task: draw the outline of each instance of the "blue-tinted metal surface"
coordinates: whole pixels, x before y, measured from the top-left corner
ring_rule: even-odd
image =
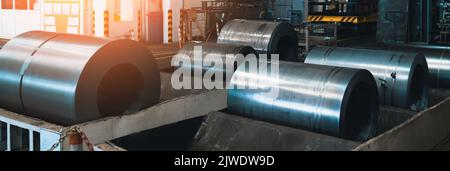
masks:
[[[322,47],[316,47],[311,50],[306,59],[305,63],[324,65],[347,67],[365,69],[369,70],[375,77],[377,81],[381,103],[386,105],[407,108],[418,111],[426,109],[428,105],[428,86],[427,82],[428,78],[428,66],[424,56],[416,53],[403,53],[391,51],[370,50],[346,48]]]
[[[228,92],[228,109],[230,113],[238,114],[249,117],[254,118],[328,134],[354,140],[364,140],[373,137],[378,117],[379,107],[376,83],[372,75],[366,70],[324,66],[307,64],[284,62],[279,62],[279,77],[269,76],[260,73],[254,74],[247,72],[246,65],[241,64],[236,71],[230,84],[231,88]],[[243,80],[254,80],[261,79],[259,83],[265,87],[277,88],[279,93],[276,97],[269,94],[267,89],[251,89],[248,87],[244,90],[242,86],[246,84]],[[272,63],[269,68],[274,64]]]
[[[396,51],[409,52],[421,53],[425,55],[428,64],[430,75],[430,86],[434,88],[439,88],[450,89],[450,47],[440,46],[432,46],[424,45],[426,46],[412,45],[406,45],[404,46],[389,46],[388,49]]]
[[[56,36],[56,33],[50,33],[44,32],[40,33],[36,32],[27,32],[11,40],[6,44],[3,47],[0,51],[0,103],[2,107],[18,112],[23,112],[22,100],[20,95],[21,93],[21,87],[24,71],[31,61],[31,54],[33,53],[48,40]]]

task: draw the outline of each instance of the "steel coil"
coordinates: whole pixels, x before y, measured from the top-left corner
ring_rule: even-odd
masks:
[[[279,62],[279,77],[269,77],[265,74],[252,74],[247,71],[246,65],[241,64],[233,76],[228,93],[228,111],[233,114],[236,114],[280,124],[296,127],[340,137],[352,140],[362,141],[371,138],[375,133],[379,112],[379,104],[376,83],[373,76],[366,70],[296,63],[286,62]],[[278,89],[278,97],[267,93],[268,89],[252,89],[248,87],[242,88],[246,84],[244,80],[251,80],[259,79],[264,86]],[[270,63],[269,68],[275,63]]]
[[[323,47],[314,47],[307,56],[305,63],[355,68],[366,69],[370,71],[375,77],[377,81],[380,98],[380,102],[385,105],[406,108],[417,111],[425,109],[428,107],[428,86],[427,82],[428,78],[428,66],[425,58],[423,55],[415,53],[402,53],[391,51],[370,50],[347,48]]]
[[[58,124],[69,125],[92,120],[104,117],[131,113],[159,102],[161,81],[158,68],[155,60],[150,52],[142,46],[130,40],[108,40],[100,38],[76,35],[31,31],[22,34],[9,41],[0,51],[0,105],[7,109],[25,114]]]
[[[229,44],[249,46],[253,47],[259,54],[279,54],[281,60],[294,61],[298,60],[298,42],[297,35],[295,31],[293,26],[288,23],[280,22],[262,21],[248,20],[236,19],[228,22],[222,29],[219,35],[218,40],[218,44]]]
[[[229,66],[234,66],[233,70],[228,71],[233,73],[239,64],[236,60],[236,55],[243,55],[240,57],[244,57],[250,54],[255,54],[256,56],[256,51],[252,47],[248,46],[231,45],[227,45],[212,43],[201,43],[197,44],[191,43],[192,44],[187,44],[174,56],[182,58],[186,58],[191,62],[188,64],[182,64],[181,63],[182,67],[190,68],[194,70],[200,70],[204,73],[211,70],[219,70],[219,72],[227,72],[225,67],[229,61],[233,63]],[[201,52],[201,56],[196,58],[194,49],[195,47],[200,48]],[[222,63],[223,61],[222,66],[218,67],[214,62],[219,59]],[[210,63],[214,65],[205,65]]]
[[[405,52],[411,52],[420,53],[424,54],[428,63],[429,70],[430,76],[430,86],[433,88],[439,88],[450,89],[450,47],[430,46],[389,46],[389,50]]]

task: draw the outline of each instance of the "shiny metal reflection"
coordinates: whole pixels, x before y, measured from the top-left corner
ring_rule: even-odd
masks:
[[[420,53],[424,54],[428,63],[429,70],[430,74],[430,86],[434,88],[439,88],[450,89],[450,47],[436,46],[413,46],[389,46],[388,49],[395,51]]]
[[[241,64],[236,71],[230,84],[231,88],[228,92],[228,109],[230,113],[238,114],[249,117],[310,130],[354,140],[362,141],[370,138],[374,135],[378,118],[379,107],[376,83],[370,72],[366,70],[345,68],[286,62],[279,62],[279,77],[269,76],[260,73],[254,74],[248,72],[245,64]],[[278,88],[279,94],[276,98],[267,93],[268,89],[242,89],[243,81],[249,79],[261,79],[263,84],[268,87]],[[268,68],[269,68],[275,63],[271,63]]]
[[[212,43],[191,43],[187,44],[174,56],[178,57],[185,58],[191,62],[188,64],[182,64],[181,63],[182,67],[190,68],[194,70],[201,70],[203,73],[212,70],[219,70],[219,72],[227,72],[226,69],[227,62],[231,62],[230,66],[234,66],[233,70],[227,71],[233,73],[239,64],[238,62],[243,62],[241,61],[237,61],[236,57],[239,55],[243,58],[250,54],[255,54],[256,58],[256,51],[252,47],[248,46],[231,45],[227,45]],[[201,52],[202,52],[200,58],[195,58],[194,47],[200,48]],[[223,67],[216,67],[215,60],[220,60]],[[210,63],[214,65],[206,65]]]
[[[156,62],[149,51],[137,43],[129,40],[109,40],[86,36],[32,31],[20,35],[8,42],[0,51],[0,103],[1,107],[59,124],[69,125],[92,120],[108,116],[131,113],[143,108],[151,106],[159,101],[160,91],[160,76]]]
[[[250,46],[254,48],[258,53],[263,54],[279,54],[281,60],[294,61],[298,60],[298,42],[297,35],[292,25],[282,22],[263,21],[249,20],[236,19],[228,22],[222,29],[219,35],[217,43],[222,44],[228,44]]]
[[[355,68],[366,69],[370,71],[375,77],[377,82],[380,98],[380,102],[385,105],[407,108],[418,111],[428,108],[428,86],[427,82],[428,78],[428,66],[424,56],[416,53],[403,53],[391,51],[369,50],[362,49],[327,47],[319,47],[312,48],[306,59],[305,63],[335,66]]]
[[[9,41],[0,51],[0,105],[5,108],[19,113],[23,112],[23,106],[21,96],[21,87],[22,81],[24,74],[25,69],[29,66],[31,60],[30,56],[41,46],[47,41],[57,35],[56,33],[42,32],[26,32]]]

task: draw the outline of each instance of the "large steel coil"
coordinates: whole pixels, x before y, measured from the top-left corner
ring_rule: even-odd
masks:
[[[450,89],[450,47],[432,46],[389,46],[388,50],[389,49],[394,51],[411,52],[420,53],[424,54],[428,63],[429,70],[430,74],[430,86],[434,88],[439,88]]]
[[[68,125],[92,120],[104,117],[131,113],[159,102],[161,81],[156,61],[148,50],[137,43],[130,40],[109,40],[85,36],[34,31],[21,34],[9,41],[0,51],[0,105],[4,108],[59,124]]]
[[[305,129],[353,140],[361,141],[369,139],[374,135],[379,112],[379,103],[376,83],[373,76],[366,70],[345,68],[286,62],[279,62],[279,76],[276,76],[258,73],[257,74],[251,73],[244,64],[241,64],[236,71],[230,84],[231,88],[228,92],[228,109],[230,113],[243,115],[248,117]],[[262,88],[252,88],[245,86],[253,84],[243,80],[258,80]],[[278,89],[278,96],[273,95],[277,93],[267,93],[271,91],[263,87],[270,87]],[[270,63],[268,68],[271,68],[274,63]]]
[[[200,70],[204,73],[212,70],[226,73],[227,71],[226,65],[233,66],[228,72],[233,73],[241,61],[238,61],[237,57],[239,54],[243,58],[250,54],[256,55],[256,51],[252,47],[248,46],[231,45],[227,45],[212,43],[201,43],[197,44],[191,43],[192,44],[187,44],[174,56],[176,57],[183,58],[191,62],[187,64],[181,64],[181,66],[195,70]],[[222,66],[218,66],[219,64],[217,60],[220,60]],[[195,52],[195,50],[198,50],[197,54]],[[199,55],[197,57],[194,55]]]
[[[229,44],[249,46],[253,47],[259,54],[279,54],[280,60],[294,61],[298,60],[298,42],[297,35],[295,31],[293,26],[288,23],[280,22],[262,21],[248,20],[236,19],[228,22],[222,29],[219,35],[218,40],[218,44]]]
[[[326,47],[316,47],[311,50],[306,59],[305,63],[336,66],[355,68],[366,69],[370,71],[375,77],[377,81],[381,103],[385,105],[406,108],[417,111],[419,111],[427,108],[428,104],[428,66],[425,58],[422,54],[412,53],[402,53],[391,51],[370,50],[346,48]]]

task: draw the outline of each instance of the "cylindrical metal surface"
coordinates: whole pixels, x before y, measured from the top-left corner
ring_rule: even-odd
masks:
[[[137,43],[129,40],[109,40],[85,36],[33,31],[21,34],[7,43],[0,51],[0,105],[8,109],[59,124],[69,125],[92,120],[108,116],[132,113],[159,102],[161,80],[156,62],[151,53],[146,49]]]
[[[362,49],[327,47],[316,47],[311,50],[306,59],[305,63],[324,65],[347,67],[365,69],[369,70],[375,77],[377,81],[380,99],[380,102],[385,105],[407,108],[412,110],[419,111],[427,108],[428,104],[428,66],[424,56],[420,54],[408,53],[402,53],[391,51],[368,50]]]
[[[213,69],[222,72],[226,72],[226,68],[227,62],[233,62],[229,65],[233,67],[234,70],[230,71],[232,74],[239,64],[236,60],[236,55],[243,55],[240,57],[244,57],[251,53],[256,55],[256,51],[252,47],[248,46],[231,45],[227,45],[212,43],[202,43],[198,44],[190,43],[192,44],[187,44],[177,53],[176,57],[187,58],[190,62],[191,60],[190,64],[182,64],[182,67],[186,67],[195,70],[202,70],[203,73]],[[222,61],[222,67],[207,65],[204,64],[212,63],[214,65],[218,65],[213,62],[219,59]],[[195,54],[194,50],[198,50],[197,54]],[[199,55],[198,57],[194,56]]]
[[[249,46],[253,47],[259,54],[279,54],[281,60],[294,61],[298,60],[298,42],[297,35],[292,25],[282,22],[260,21],[250,20],[234,19],[236,20],[229,21],[222,29],[219,35],[218,40],[218,44],[229,44]]]
[[[279,62],[279,77],[269,77],[265,74],[252,74],[247,71],[246,65],[240,65],[234,75],[230,84],[231,88],[228,92],[228,109],[231,113],[259,119],[328,134],[341,137],[348,139],[361,141],[369,139],[374,135],[379,112],[379,107],[376,83],[373,76],[366,70],[316,65],[285,62]],[[266,87],[270,87],[278,89],[278,95],[275,96],[266,89],[252,89],[248,87],[242,88],[247,84],[244,80],[258,80]],[[271,68],[274,63],[271,63],[267,68]]]
[[[389,46],[388,50],[407,52],[411,52],[420,53],[424,54],[428,63],[429,70],[430,74],[430,86],[434,88],[439,88],[450,89],[450,47],[428,46]]]

